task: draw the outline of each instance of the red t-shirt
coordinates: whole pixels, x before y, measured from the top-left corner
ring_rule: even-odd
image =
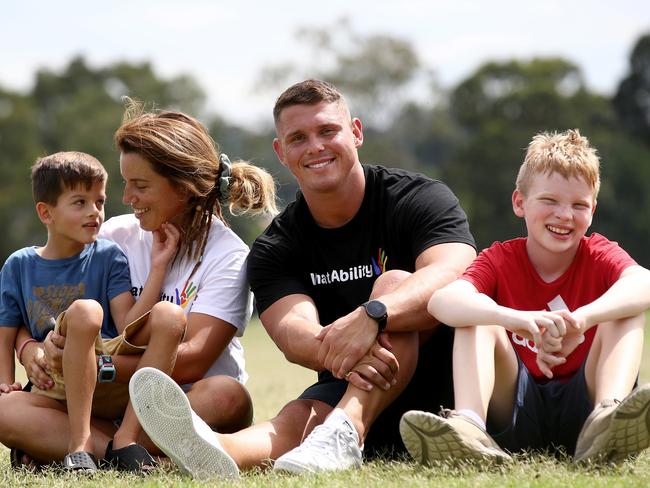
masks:
[[[544,282],[530,262],[526,249],[526,238],[513,239],[502,243],[496,242],[487,249],[483,250],[461,277],[476,286],[478,291],[490,297],[500,305],[519,310],[556,310],[565,308],[572,311],[597,299],[617,281],[623,270],[637,263],[615,242],[610,241],[601,235],[595,233],[588,237],[583,237],[573,261],[564,274],[550,283]],[[566,362],[552,369],[555,379],[567,380],[578,370],[585,359],[593,341],[597,325],[587,331],[585,339],[567,358]],[[537,349],[535,343],[508,331],[510,340],[518,354],[537,382],[544,384],[547,380],[535,363]]]

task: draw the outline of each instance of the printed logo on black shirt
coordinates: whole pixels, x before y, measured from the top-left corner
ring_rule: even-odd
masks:
[[[379,247],[377,255],[377,261],[375,258],[371,257],[372,266],[374,271],[377,276],[381,275],[386,269],[387,257],[384,250]]]
[[[350,281],[362,279],[366,279],[381,275],[386,270],[387,256],[380,247],[377,254],[377,259],[371,256],[371,263],[357,266],[351,267],[346,270],[342,269],[336,269],[328,271],[324,273],[310,273],[311,281],[313,285],[323,285]]]

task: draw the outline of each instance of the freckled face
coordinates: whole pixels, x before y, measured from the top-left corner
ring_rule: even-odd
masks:
[[[131,206],[142,229],[152,231],[157,229],[165,222],[172,222],[187,209],[187,198],[164,177],[154,171],[150,162],[137,153],[121,153],[120,158],[120,169],[125,185],[123,199],[123,203]]]
[[[594,198],[594,191],[583,178],[572,178],[567,179],[558,173],[540,174],[535,176],[526,196],[517,190],[513,194],[513,208],[516,215],[525,219],[528,235],[527,246],[529,254],[556,253],[575,253],[580,242],[591,224],[596,205]]]

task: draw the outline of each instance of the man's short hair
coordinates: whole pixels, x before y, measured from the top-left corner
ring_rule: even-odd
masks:
[[[333,84],[325,81],[313,79],[309,79],[295,84],[286,89],[278,98],[273,109],[274,122],[277,124],[281,113],[284,109],[290,106],[303,104],[312,105],[322,102],[332,103],[344,100],[343,96]]]
[[[98,160],[92,156],[82,152],[70,151],[68,152],[60,152],[39,158],[31,169],[32,192],[35,203],[42,202],[55,206],[59,197],[66,189],[74,189],[83,184],[89,190],[94,183],[107,181],[107,172]]]
[[[533,176],[537,174],[549,174],[556,172],[566,178],[583,178],[594,191],[594,199],[596,198],[600,187],[600,176],[599,172],[600,162],[596,149],[591,146],[587,138],[581,135],[578,129],[572,129],[562,133],[552,132],[543,132],[534,136],[528,147],[524,161],[519,170],[516,182],[516,188],[525,195],[529,190]]]

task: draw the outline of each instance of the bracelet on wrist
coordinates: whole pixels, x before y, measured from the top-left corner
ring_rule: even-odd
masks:
[[[33,338],[29,338],[22,343],[18,349],[16,354],[18,361],[21,365],[23,365],[22,358],[22,356],[25,346],[30,343],[34,342],[38,342],[37,340]]]

